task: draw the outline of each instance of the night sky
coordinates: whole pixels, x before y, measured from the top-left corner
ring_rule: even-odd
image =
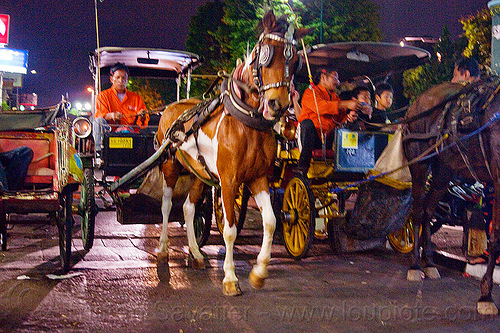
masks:
[[[88,67],[88,53],[96,48],[94,0],[1,0],[0,14],[10,14],[10,28],[9,48],[28,50],[28,71],[36,70],[37,75],[29,74],[24,76],[22,92],[27,93],[37,92],[39,106],[47,106],[57,104],[62,94],[69,93],[70,101],[90,101],[90,95],[85,89],[93,83]],[[195,14],[198,7],[209,0],[106,0],[98,2],[100,46],[122,46],[151,47],[183,50],[190,17]],[[445,0],[427,1],[405,0],[372,0],[380,5],[381,27],[385,41],[397,42],[404,36],[440,36],[444,24],[448,26],[454,37],[461,33],[460,17],[474,13],[483,8],[487,8],[488,0]]]

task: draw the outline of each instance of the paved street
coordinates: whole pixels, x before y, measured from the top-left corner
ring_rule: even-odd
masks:
[[[476,314],[475,306],[479,295],[479,280],[465,277],[457,271],[441,267],[442,280],[425,280],[419,284],[406,282],[407,258],[387,249],[334,256],[326,243],[315,243],[306,259],[296,261],[290,258],[282,245],[274,245],[267,284],[261,291],[252,290],[248,282],[248,275],[259,251],[260,231],[254,213],[247,221],[235,248],[236,271],[239,277],[243,295],[235,298],[223,297],[221,284],[224,250],[222,238],[214,226],[208,244],[203,249],[209,266],[204,272],[186,268],[186,239],[184,231],[176,221],[170,224],[171,247],[170,281],[160,281],[157,276],[154,252],[160,231],[157,225],[120,225],[113,210],[98,213],[95,245],[87,254],[83,251],[78,232],[74,239],[74,265],[68,276],[59,276],[57,228],[45,222],[14,225],[10,231],[9,250],[0,254],[0,331],[11,332],[331,332],[443,332],[498,331],[500,317],[484,318]],[[500,305],[500,287],[494,286],[494,298]]]

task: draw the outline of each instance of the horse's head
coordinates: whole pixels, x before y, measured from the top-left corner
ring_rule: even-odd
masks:
[[[236,71],[238,84],[242,89],[246,95],[243,99],[250,107],[258,109],[258,113],[268,120],[274,120],[282,116],[290,104],[290,82],[298,64],[297,41],[309,31],[302,29],[295,30],[292,25],[287,22],[287,16],[276,18],[271,10],[264,15],[262,21],[263,31],[257,43],[252,52],[247,58],[241,69]],[[243,81],[246,87],[241,87]]]

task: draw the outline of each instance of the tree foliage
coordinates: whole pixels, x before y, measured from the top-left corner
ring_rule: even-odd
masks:
[[[461,55],[466,45],[466,40],[462,38],[456,41],[453,41],[447,27],[445,25],[441,38],[434,48],[434,53],[428,63],[406,71],[403,74],[404,95],[412,101],[424,92],[434,85],[450,80],[453,76],[454,64]]]
[[[380,40],[381,34],[378,24],[379,20],[378,7],[370,0],[328,0],[293,1],[293,13],[286,1],[256,0],[217,0],[201,6],[189,27],[187,50],[202,55],[206,60],[204,67],[201,71],[215,73],[222,69],[229,72],[234,68],[236,59],[244,57],[248,51],[256,42],[260,32],[258,25],[266,9],[272,8],[277,16],[285,14],[305,28],[314,28],[314,32],[303,40],[308,44],[319,44],[321,1],[323,1],[323,42],[328,43],[340,41],[359,40]],[[213,44],[213,48],[203,47],[207,43],[203,39],[207,36]],[[212,18],[209,26],[201,22],[208,17]],[[220,11],[222,6],[223,14],[220,20]],[[199,42],[201,46],[195,45]]]
[[[434,85],[450,80],[453,75],[454,65],[460,56],[470,57],[474,57],[479,63],[483,70],[489,70],[491,63],[491,15],[490,10],[486,9],[473,16],[468,16],[461,19],[464,32],[463,36],[456,41],[452,40],[447,28],[443,28],[443,33],[435,48],[435,53],[428,63],[419,67],[405,71],[403,78],[405,96],[413,101],[414,99]],[[437,53],[441,55],[441,58],[436,57]]]
[[[470,16],[460,19],[463,26],[464,34],[468,41],[468,45],[464,51],[464,56],[476,58],[481,65],[485,68],[491,68],[491,40],[492,30],[491,32],[492,22],[491,11],[488,9],[484,9],[474,16]]]

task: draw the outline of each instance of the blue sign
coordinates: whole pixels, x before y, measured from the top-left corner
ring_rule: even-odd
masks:
[[[5,48],[0,48],[0,71],[6,72],[13,73],[27,74],[28,51],[24,50],[20,50]]]

